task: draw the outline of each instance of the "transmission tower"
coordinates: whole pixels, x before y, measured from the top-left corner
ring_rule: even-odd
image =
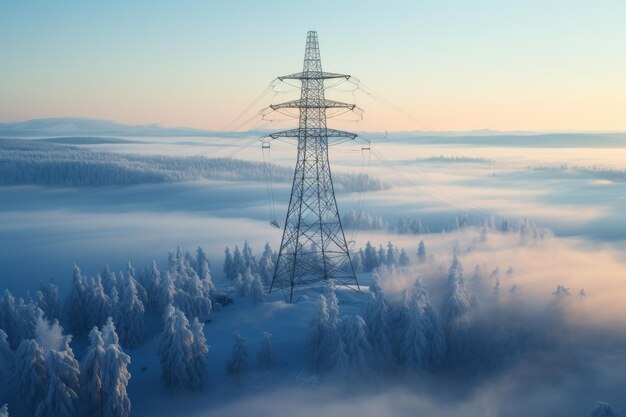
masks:
[[[297,138],[297,157],[291,194],[279,253],[270,290],[281,287],[291,303],[296,289],[310,287],[322,281],[332,280],[336,285],[358,286],[336,202],[328,154],[329,139],[354,139],[357,135],[347,132],[326,128],[326,110],[338,108],[353,110],[356,105],[325,99],[324,81],[330,79],[349,79],[350,75],[322,72],[317,32],[309,31],[307,35],[303,72],[279,77],[279,80],[296,80],[301,82],[301,99],[269,106],[274,110],[290,108],[299,110],[299,128],[268,135],[273,139],[284,137]]]

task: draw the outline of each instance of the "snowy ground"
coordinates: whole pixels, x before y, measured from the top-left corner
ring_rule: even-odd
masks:
[[[517,284],[526,303],[524,319],[532,323],[548,307],[556,285],[565,285],[574,295],[583,287],[589,296],[569,310],[564,332],[541,329],[554,343],[542,345],[508,367],[456,377],[447,376],[410,380],[373,376],[370,380],[346,383],[312,376],[305,368],[304,344],[313,307],[313,297],[288,306],[276,292],[259,308],[235,297],[235,304],[214,313],[205,330],[209,345],[209,381],[202,395],[169,395],[162,386],[156,354],[156,333],[141,347],[127,351],[132,356],[130,392],[134,416],[185,415],[365,415],[500,416],[586,416],[596,400],[607,401],[626,412],[626,403],[620,390],[626,382],[621,366],[626,358],[624,310],[626,267],[626,139],[619,135],[597,147],[595,135],[579,138],[557,137],[527,142],[490,136],[477,138],[407,139],[390,137],[383,139],[372,136],[374,155],[361,152],[360,145],[343,144],[330,149],[334,172],[366,173],[392,186],[387,190],[338,194],[340,212],[357,207],[382,216],[393,226],[400,217],[420,218],[431,233],[419,235],[399,234],[386,230],[346,230],[347,237],[359,248],[369,240],[376,245],[390,241],[410,252],[414,266],[395,279],[384,282],[384,290],[394,297],[421,274],[436,301],[442,265],[447,270],[455,247],[469,277],[477,264],[487,272],[501,268],[503,293]],[[129,259],[139,268],[154,258],[164,269],[168,252],[179,246],[190,251],[201,245],[210,257],[215,281],[224,292],[232,291],[220,272],[224,249],[249,240],[258,255],[266,241],[277,249],[282,233],[269,225],[268,206],[264,181],[203,180],[97,187],[23,185],[0,186],[0,283],[22,297],[42,280],[54,277],[64,292],[69,286],[72,265],[75,261],[87,275],[94,275],[107,263],[115,270],[123,269]],[[87,149],[125,154],[226,157],[261,162],[260,144],[232,153],[250,138],[133,138],[130,142],[76,144]],[[555,238],[531,246],[519,244],[517,236],[490,235],[487,242],[480,242],[480,229],[441,234],[441,230],[463,212],[484,220],[490,215],[528,219],[555,232]],[[279,360],[279,368],[267,374],[255,371],[240,382],[226,377],[225,364],[230,353],[233,330],[240,330],[247,342],[253,365],[262,331],[272,331]],[[370,276],[360,276],[365,293],[339,292],[341,313],[362,313]],[[278,143],[272,150],[272,163],[291,167],[296,156],[293,145]],[[275,182],[277,218],[282,223],[291,184]],[[429,267],[416,266],[417,241],[424,240],[434,259]],[[490,297],[493,281],[477,291],[488,314],[496,310]],[[503,274],[510,266],[514,272],[510,277]]]

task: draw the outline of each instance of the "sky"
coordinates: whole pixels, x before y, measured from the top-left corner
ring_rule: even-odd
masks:
[[[542,131],[565,130],[626,131],[626,2],[620,0],[438,1],[320,1],[316,2],[274,1],[103,1],[0,1],[0,45],[2,76],[0,83],[0,122],[47,117],[91,117],[135,124],[149,123],[222,130],[276,77],[301,70],[306,31],[318,30],[324,70],[352,74],[378,95],[377,101],[359,91],[349,97],[365,110],[365,121],[354,130],[411,130],[460,131],[482,129]]]

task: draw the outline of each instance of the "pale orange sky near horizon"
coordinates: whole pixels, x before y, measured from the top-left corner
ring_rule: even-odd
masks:
[[[396,0],[385,6],[350,1],[328,8],[331,3],[302,17],[300,6],[282,7],[289,3],[273,0],[270,8],[246,0],[220,5],[192,1],[182,7],[140,1],[136,3],[79,4],[67,1],[44,4],[3,3],[0,7],[0,48],[3,52],[3,75],[0,85],[0,122],[50,117],[88,117],[134,124],[154,124],[221,130],[277,76],[301,69],[306,31],[315,28],[319,33],[324,70],[353,74],[412,118],[360,93],[341,97],[365,109],[364,121],[355,124],[332,119],[328,126],[357,131],[466,131],[479,129],[538,131],[626,131],[626,7],[626,2],[602,1],[595,3],[562,0],[530,1],[519,4],[489,0],[428,3]],[[249,126],[271,129],[283,125],[253,123]],[[342,19],[356,13],[360,19]],[[272,102],[282,101],[279,95]]]

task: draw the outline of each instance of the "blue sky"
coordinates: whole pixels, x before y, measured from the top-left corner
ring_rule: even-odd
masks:
[[[11,121],[40,117],[73,116],[105,118],[131,123],[156,123],[220,129],[278,75],[300,69],[306,30],[318,30],[325,70],[352,73],[376,91],[435,130],[464,130],[488,128],[506,130],[626,130],[626,2],[620,1],[353,1],[308,3],[276,1],[182,2],[132,1],[83,2],[75,1],[4,1],[0,3],[0,48],[3,58],[3,76],[0,85],[0,120]],[[385,113],[363,103],[371,124],[365,127],[399,130],[420,128],[410,120]]]

